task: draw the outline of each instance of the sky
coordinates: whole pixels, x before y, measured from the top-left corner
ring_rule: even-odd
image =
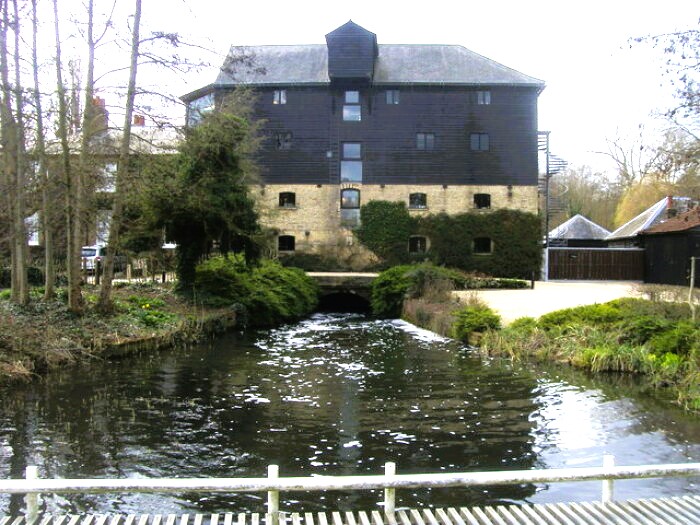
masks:
[[[214,81],[223,58],[230,45],[295,44],[325,44],[325,35],[350,20],[377,34],[378,44],[458,44],[523,73],[543,80],[547,84],[539,99],[539,129],[551,131],[551,150],[574,166],[586,164],[600,170],[609,170],[613,165],[601,151],[607,151],[609,140],[631,140],[638,136],[639,125],[643,125],[646,140],[653,141],[656,132],[666,124],[651,117],[673,104],[673,90],[662,74],[663,53],[646,45],[630,44],[630,38],[666,33],[699,26],[700,6],[691,0],[639,0],[537,1],[494,0],[430,1],[355,0],[351,2],[256,0],[143,0],[143,15],[146,28],[176,32],[214,51],[210,53],[201,51],[201,57],[210,61],[211,67],[168,81],[170,91],[181,95]],[[128,10],[132,1],[119,0],[119,6]]]

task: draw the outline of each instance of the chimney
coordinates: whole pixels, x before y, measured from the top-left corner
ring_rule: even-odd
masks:
[[[673,196],[669,195],[668,197],[667,195],[666,208],[666,214],[667,218],[672,218],[676,216],[677,214],[677,210],[675,207],[674,199]]]
[[[93,97],[93,109],[92,122],[94,126],[94,131],[106,131],[108,128],[108,111],[106,110],[106,106],[105,99],[98,97]]]
[[[133,117],[133,125],[136,126],[141,127],[145,126],[145,116],[137,114],[136,113]]]

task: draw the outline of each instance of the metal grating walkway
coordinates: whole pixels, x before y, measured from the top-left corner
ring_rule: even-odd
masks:
[[[700,525],[700,495],[670,498],[646,499],[610,502],[505,505],[485,507],[398,510],[392,515],[386,515],[380,511],[356,512],[279,513],[279,525],[608,525]],[[222,513],[224,514],[142,515],[84,515],[42,516],[32,522],[26,521],[24,517],[0,517],[0,525],[273,525],[276,521],[271,515],[243,513]]]

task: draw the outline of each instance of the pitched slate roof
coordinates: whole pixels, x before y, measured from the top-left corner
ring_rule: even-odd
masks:
[[[662,221],[665,217],[668,206],[668,197],[665,197],[640,214],[621,226],[610,234],[606,239],[611,240],[627,238],[633,237],[639,233]],[[670,197],[673,201],[674,206],[684,205],[687,207],[691,200],[689,197]]]
[[[668,219],[641,232],[641,234],[654,234],[678,232],[686,231],[700,226],[700,208],[696,208],[680,214],[675,217]]]
[[[375,69],[374,84],[442,84],[469,85],[514,85],[544,88],[544,82],[519,72],[458,45],[395,45],[379,44]],[[214,85],[220,87],[244,84],[272,85],[307,84],[326,84],[330,82],[328,75],[328,54],[326,44],[313,45],[270,45],[243,47],[232,46]]]
[[[605,239],[611,232],[583,216],[578,214],[568,220],[549,232],[549,239]]]

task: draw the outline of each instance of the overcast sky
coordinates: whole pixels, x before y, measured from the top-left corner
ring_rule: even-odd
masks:
[[[552,131],[552,150],[574,165],[587,164],[600,168],[608,167],[605,157],[594,152],[607,150],[606,140],[633,135],[639,123],[654,128],[649,115],[672,104],[671,89],[662,77],[662,52],[642,45],[630,45],[629,38],[697,27],[700,9],[692,0],[639,0],[537,1],[495,0],[431,1],[359,0],[344,2],[299,0],[290,1],[268,0],[143,0],[143,15],[148,27],[176,32],[208,43],[220,56],[212,56],[212,68],[176,81],[172,88],[175,93],[183,94],[214,81],[222,57],[231,45],[288,44],[324,43],[326,34],[351,19],[376,34],[380,44],[459,44],[512,68],[545,81],[547,87],[539,97],[539,129]],[[129,9],[132,1],[119,0],[119,5]]]

